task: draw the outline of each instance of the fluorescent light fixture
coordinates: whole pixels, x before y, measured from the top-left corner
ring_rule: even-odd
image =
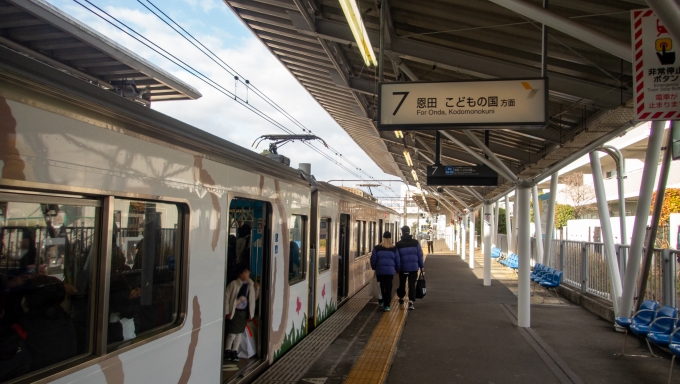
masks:
[[[412,158],[411,160],[410,153],[407,151],[409,150],[404,150],[403,153],[405,158],[408,165],[412,167],[413,165]]]
[[[366,65],[370,67],[372,65],[377,66],[377,60],[369,39],[363,22],[361,17],[360,10],[356,1],[357,0],[339,0],[339,1],[359,49]]]
[[[394,131],[394,133],[397,139],[398,138],[403,138],[404,136],[403,137],[403,132],[401,131]]]
[[[423,190],[422,189],[421,186],[419,182],[416,182],[416,186],[419,191]]]
[[[411,172],[412,175],[415,181],[418,181],[418,177],[416,172],[414,168]]]

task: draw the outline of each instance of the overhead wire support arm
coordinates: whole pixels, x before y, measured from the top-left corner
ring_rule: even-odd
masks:
[[[472,142],[479,147],[489,158],[493,162],[501,168],[505,172],[499,172],[506,178],[516,183],[518,181],[518,177],[493,153],[490,148],[483,143],[469,130],[464,130],[464,132]]]

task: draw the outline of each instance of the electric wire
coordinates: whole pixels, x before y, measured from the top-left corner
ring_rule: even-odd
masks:
[[[72,0],[93,14],[158,54],[223,94],[233,99],[262,118],[278,128],[289,134],[295,133],[281,124],[263,112],[248,103],[239,97],[211,79],[165,50],[119,20],[97,6],[88,0],[83,0],[98,10],[145,40],[148,44],[141,40],[88,7],[77,0]],[[304,142],[310,148],[357,178],[363,178],[350,169],[319,149]]]

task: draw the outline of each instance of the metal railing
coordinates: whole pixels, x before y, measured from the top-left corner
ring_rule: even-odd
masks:
[[[562,240],[553,240],[552,253],[552,258],[544,255],[544,264],[563,272],[563,284],[580,290],[584,293],[591,294],[611,302],[611,284],[608,264],[605,258],[603,243]],[[658,301],[664,305],[677,306],[680,293],[680,250],[666,249],[654,249],[644,298]],[[630,245],[616,245],[615,248],[620,275],[624,277]],[[496,245],[502,250],[502,254],[509,255],[507,235],[497,234]],[[531,251],[532,265],[537,261],[536,247],[538,243],[535,238],[531,238]],[[641,280],[638,276],[638,285]]]

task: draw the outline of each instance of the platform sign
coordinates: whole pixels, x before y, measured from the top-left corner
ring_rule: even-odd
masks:
[[[379,89],[378,128],[385,131],[396,130],[430,130],[452,128],[479,129],[517,129],[544,128],[548,123],[548,82],[546,78],[530,78],[532,79],[441,82],[401,82],[381,83]]]
[[[638,121],[680,119],[680,60],[676,54],[680,42],[674,41],[667,29],[653,11],[649,9],[631,11],[633,53],[635,118]]]
[[[432,186],[498,186],[498,174],[490,168],[486,166],[427,166],[427,185]]]

